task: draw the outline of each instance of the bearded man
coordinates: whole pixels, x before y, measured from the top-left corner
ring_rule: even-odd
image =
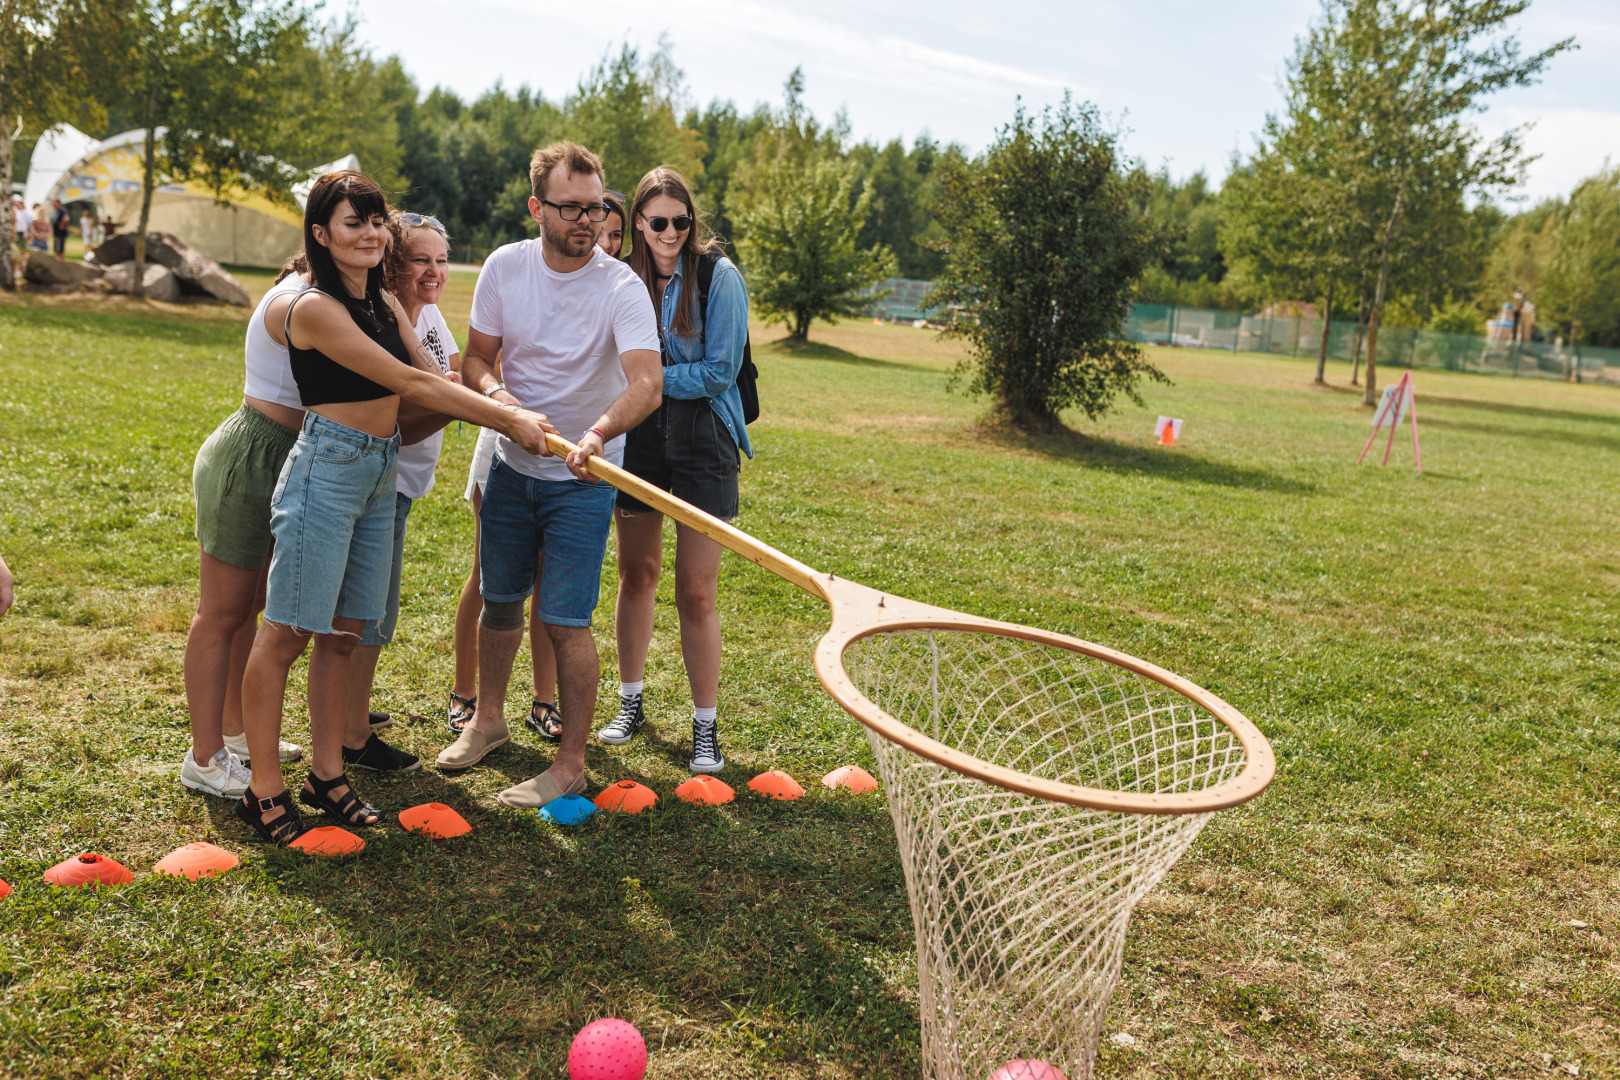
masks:
[[[443,770],[469,769],[511,738],[503,710],[510,674],[524,627],[523,602],[538,574],[534,603],[555,649],[562,711],[560,746],[549,771],[500,793],[500,803],[531,809],[585,789],[584,751],[595,706],[600,667],[591,626],[616,492],[590,476],[585,466],[591,455],[622,463],[624,436],[661,402],[662,376],[657,318],[645,285],[628,265],[607,256],[595,243],[606,215],[602,163],[580,145],[563,141],[538,150],[532,159],[530,213],[539,224],[541,237],[504,246],[487,258],[475,289],[462,374],[465,384],[506,404],[542,412],[556,429],[580,447],[565,460],[531,454],[502,437],[487,480],[481,507],[479,681],[475,716],[436,761]],[[494,376],[497,355],[505,383]]]

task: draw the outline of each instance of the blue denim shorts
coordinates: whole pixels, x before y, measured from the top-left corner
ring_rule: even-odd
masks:
[[[388,588],[386,613],[379,625],[367,624],[360,638],[360,644],[367,646],[380,646],[390,643],[396,631],[399,616],[403,551],[408,516],[414,501],[409,497],[396,492],[391,573]]]
[[[544,623],[567,627],[589,627],[599,598],[602,568],[615,500],[615,489],[606,484],[576,480],[554,481],[531,478],[511,468],[497,455],[489,471],[480,512],[480,593],[486,601],[511,602],[527,596],[535,580],[540,552],[545,552],[534,605]]]
[[[312,633],[332,633],[334,617],[373,623],[385,617],[394,541],[398,435],[383,440],[309,412],[287,458],[271,500],[271,529],[274,545],[269,574],[265,619]]]

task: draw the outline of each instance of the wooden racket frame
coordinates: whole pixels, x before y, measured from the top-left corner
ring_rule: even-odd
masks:
[[[814,665],[821,684],[847,712],[877,734],[923,758],[997,786],[1049,801],[1113,812],[1173,815],[1211,812],[1244,803],[1264,790],[1275,776],[1275,755],[1264,735],[1242,713],[1204,688],[1141,659],[1082,640],[1030,627],[977,617],[905,599],[815,570],[742,531],[645,482],[597,455],[586,462],[590,474],[684,524],[829,605],[833,622],[815,650]],[[1193,792],[1138,793],[1096,789],[1042,778],[993,764],[950,747],[893,718],[858,690],[845,672],[842,656],[851,643],[879,633],[928,629],[999,635],[1077,652],[1141,675],[1209,710],[1232,732],[1245,750],[1245,766],[1239,775],[1217,786]],[[558,435],[546,435],[549,451],[563,458],[579,449]]]

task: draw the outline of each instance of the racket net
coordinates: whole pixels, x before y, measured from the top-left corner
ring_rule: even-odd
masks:
[[[1207,813],[1170,815],[1109,812],[1056,803],[992,785],[919,757],[868,728],[897,833],[916,934],[924,1073],[931,1080],[983,1080],[1009,1060],[1035,1058],[1057,1065],[1073,1080],[1090,1079],[1106,1007],[1118,979],[1125,933],[1132,908],[1188,848],[1209,817]],[[850,643],[842,658],[854,686],[893,718],[955,749],[1019,772],[1093,788],[1145,793],[1190,792],[1236,778],[1246,764],[1242,744],[1216,716],[1196,702],[1144,676],[1080,652],[992,633],[930,630],[877,633]]]

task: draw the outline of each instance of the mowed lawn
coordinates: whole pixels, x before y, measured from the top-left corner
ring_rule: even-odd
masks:
[[[742,527],[815,567],[931,603],[1062,631],[1145,657],[1201,683],[1253,717],[1279,752],[1278,780],[1254,803],[1219,815],[1135,917],[1107,1031],[1131,1034],[1133,1047],[1105,1041],[1098,1073],[1112,1077],[1619,1077],[1620,691],[1616,691],[1620,394],[1611,388],[1417,372],[1425,474],[1415,475],[1405,432],[1388,467],[1352,464],[1370,421],[1341,364],[1313,389],[1308,359],[1159,350],[1153,357],[1174,380],[1070,439],[1024,440],[984,426],[984,406],[946,389],[959,349],[928,331],[846,322],[791,350],[755,326],[764,411],[743,476]],[[376,828],[360,858],[325,862],[261,847],[222,803],[185,792],[176,773],[188,740],[180,655],[197,585],[189,470],[197,445],[240,400],[242,312],[208,307],[0,299],[0,547],[17,575],[19,603],[0,623],[0,874],[16,891],[0,904],[0,1075],[35,1077],[560,1077],[573,1032],[603,1014],[631,1019],[648,1039],[652,1077],[913,1077],[919,1073],[913,937],[890,820],[880,797],[830,796],[814,780],[844,762],[873,766],[862,730],[819,690],[809,661],[826,619],[821,605],[737,558],[725,562],[720,597],[727,653],[720,714],[734,804],[697,810],[672,797],[686,770],[689,707],[666,576],[650,673],[648,735],[626,749],[590,748],[591,789],[631,776],[661,793],[656,811],[563,830],[497,806],[495,792],[546,767],[549,750],[526,732],[472,774],[360,778],[363,793],[390,809],[443,800],[469,818],[473,833],[445,843]],[[430,759],[444,744],[453,605],[471,556],[472,520],[460,497],[475,431],[450,428],[438,486],[411,514],[400,638],[384,653],[375,704],[402,717],[389,737]],[[73,894],[44,886],[44,869],[83,850],[115,857],[137,874],[129,887]],[[146,873],[165,852],[204,838],[243,855],[239,870],[195,885]],[[794,805],[759,801],[743,785],[771,765],[792,772],[813,794]],[[611,548],[598,627],[605,665],[598,721],[610,715],[614,682]],[[287,736],[308,743],[300,667],[288,703]],[[1158,413],[1186,418],[1180,447],[1152,445]],[[462,332],[472,277],[457,274],[446,307]],[[522,677],[507,708],[515,720],[528,703]]]

